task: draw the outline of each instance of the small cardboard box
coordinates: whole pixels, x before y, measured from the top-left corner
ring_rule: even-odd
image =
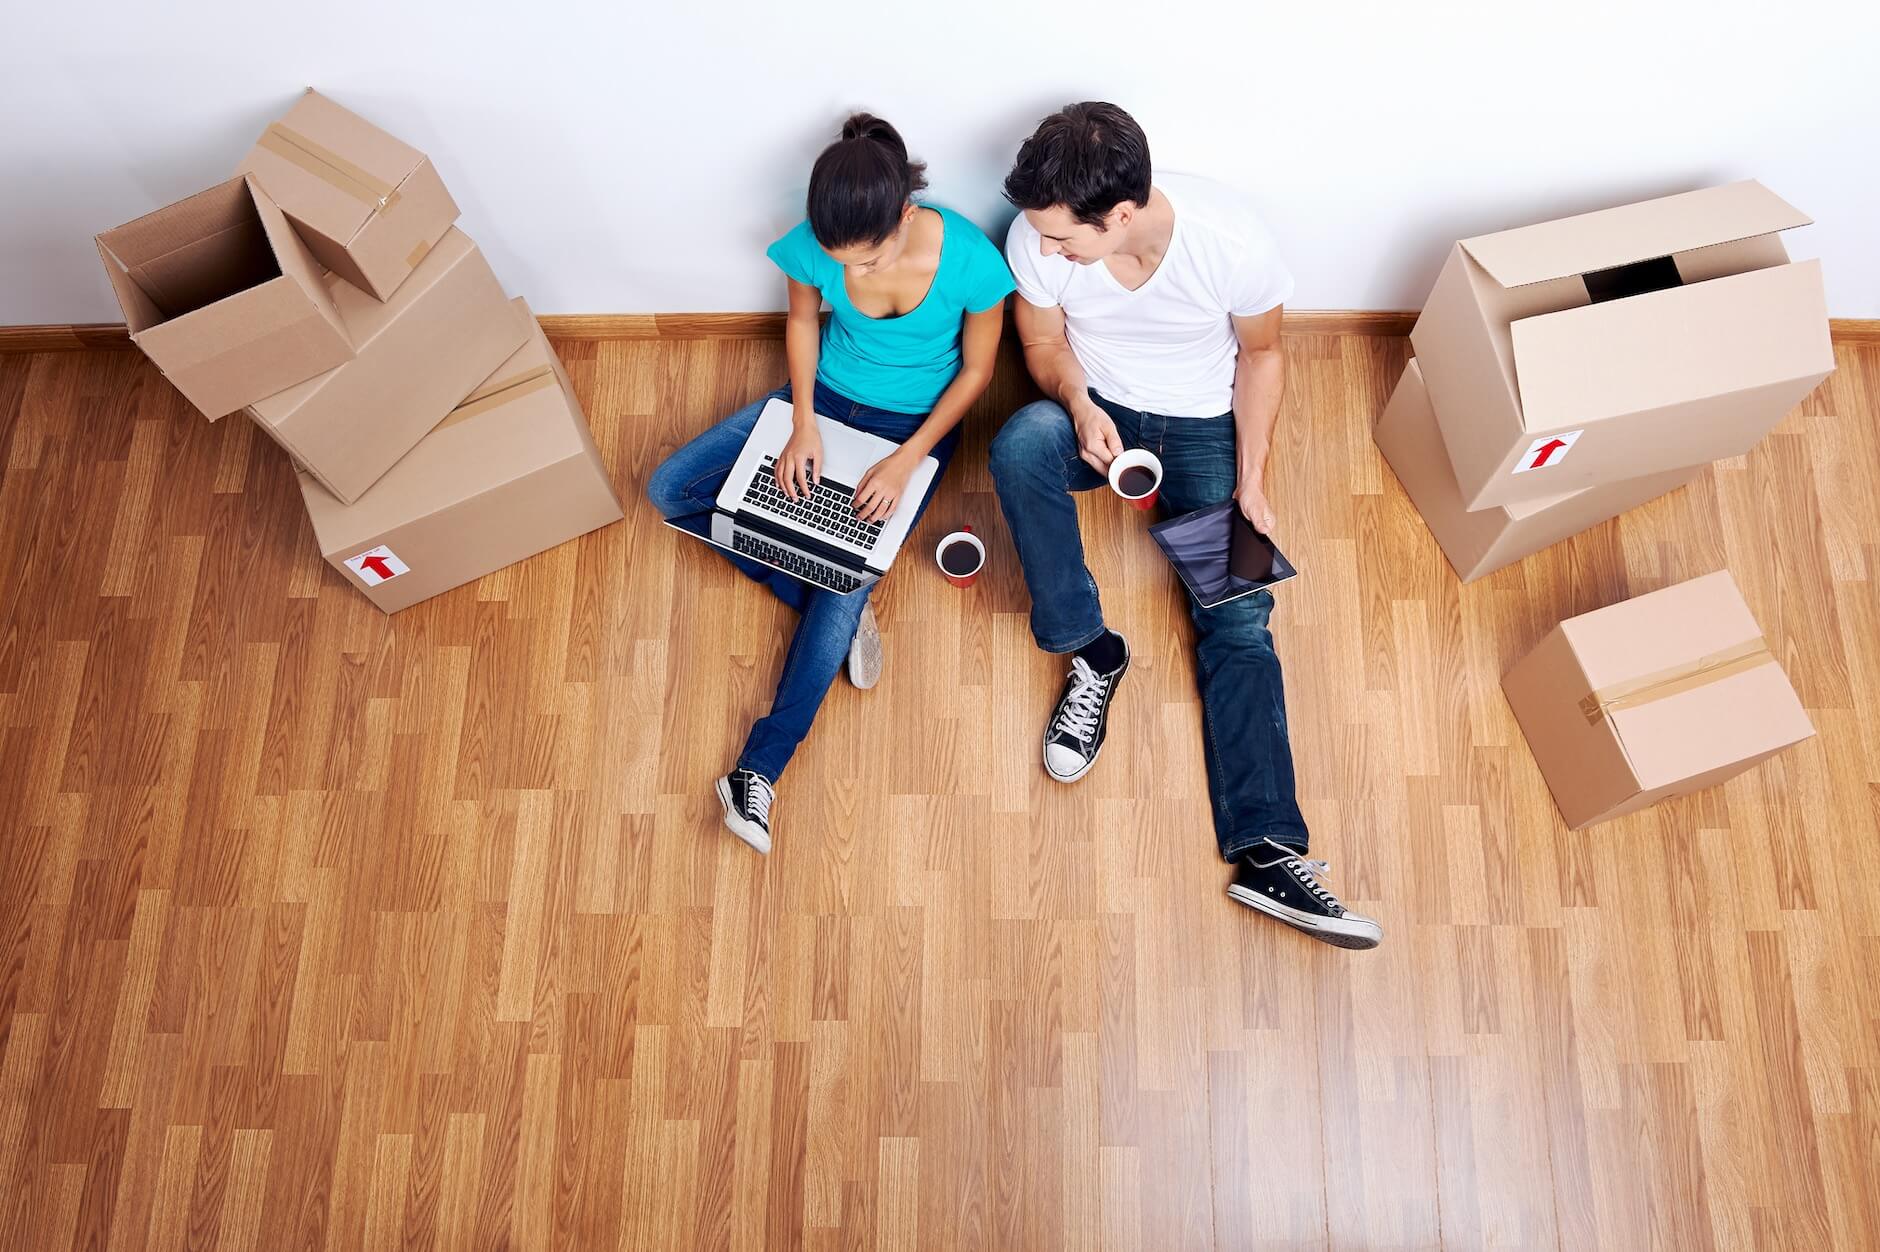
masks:
[[[1728,572],[1720,571],[1563,621],[1505,675],[1503,689],[1567,825],[1575,830],[1620,816],[1665,799],[1709,787],[1814,734],[1809,718]]]
[[[1463,584],[1471,582],[1681,486],[1703,472],[1703,467],[1686,467],[1532,501],[1473,511],[1465,510],[1418,362],[1411,360],[1374,430],[1375,441]]]
[[[330,274],[332,297],[358,352],[352,362],[250,405],[249,415],[338,499],[354,502],[526,339],[530,327],[516,312],[477,246],[454,226],[392,297],[384,304]]]
[[[1454,247],[1411,334],[1465,505],[1471,510],[1532,500],[1744,453],[1834,368],[1819,262],[1790,262],[1776,233],[1810,220],[1755,181],[1747,181],[1464,240]]]
[[[381,300],[389,298],[458,217],[459,210],[428,157],[310,88],[284,117],[269,125],[238,169],[255,175],[300,232],[311,252],[325,267]]]
[[[276,205],[251,178],[237,177],[97,236],[95,241],[134,342],[194,406],[212,421],[349,360],[354,351],[317,266]]]
[[[341,575],[386,613],[395,612],[624,517],[622,509],[566,374],[523,301],[516,300],[516,315],[534,327],[528,341],[354,505],[341,504],[308,475],[300,475],[300,486],[322,553]]]

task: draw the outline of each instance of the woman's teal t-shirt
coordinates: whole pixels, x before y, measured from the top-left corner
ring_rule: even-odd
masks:
[[[872,318],[856,309],[849,299],[842,266],[821,249],[806,219],[770,246],[766,253],[789,278],[818,289],[833,310],[822,335],[817,379],[853,401],[895,412],[921,415],[931,410],[960,369],[962,320],[966,312],[982,312],[998,305],[1015,287],[1001,252],[971,221],[944,207],[928,205],[942,215],[943,233],[939,265],[927,295],[915,309],[896,318]]]

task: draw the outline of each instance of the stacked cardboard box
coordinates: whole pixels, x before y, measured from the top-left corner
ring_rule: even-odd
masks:
[[[523,301],[510,301],[475,243],[455,225],[458,208],[427,156],[310,89],[283,118],[269,125],[231,180],[98,236],[98,246],[134,341],[209,421],[240,410],[292,456],[322,552],[348,580],[389,613],[623,516],[566,376]]]
[[[1374,429],[1374,438],[1462,581],[1469,582],[1682,485],[1713,461],[1747,451],[1834,368],[1819,264],[1789,261],[1778,234],[1809,219],[1752,180],[1463,240],[1454,246],[1412,334],[1414,357]],[[1807,718],[1728,574],[1721,572],[1564,621],[1505,677],[1506,693],[1565,819],[1577,829],[1719,781],[1812,734]]]
[[[1415,357],[1374,430],[1375,439],[1461,578],[1469,582],[1683,484],[1713,460],[1746,452],[1834,368],[1819,262],[1790,262],[1777,233],[1809,220],[1757,182],[1747,181],[1463,240],[1454,246],[1411,336]]]

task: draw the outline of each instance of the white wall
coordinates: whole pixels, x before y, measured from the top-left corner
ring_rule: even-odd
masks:
[[[1880,74],[1880,5],[1854,0],[1807,0],[1782,12],[1768,0],[1584,0],[1550,15],[1525,2],[1248,4],[1233,0],[957,0],[920,5],[838,2],[564,6],[550,17],[517,18],[526,5],[430,0],[381,5],[345,0],[266,7],[251,0],[195,0],[177,5],[13,0],[0,30],[0,324],[120,321],[89,236],[220,179],[303,84],[314,84],[432,154],[503,280],[543,313],[779,309],[784,296],[761,248],[796,219],[810,161],[849,107],[866,106],[892,119],[931,166],[934,196],[999,231],[1010,217],[996,189],[1012,152],[1039,116],[1069,99],[1111,98],[1140,118],[1161,166],[1211,173],[1248,189],[1262,206],[1298,277],[1294,308],[1405,308],[1419,305],[1447,244],[1457,236],[1720,181],[1757,176],[1817,220],[1787,237],[1793,255],[1824,257],[1834,315],[1880,317]]]

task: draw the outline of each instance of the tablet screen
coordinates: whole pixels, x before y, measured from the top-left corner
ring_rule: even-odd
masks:
[[[1231,500],[1151,526],[1151,534],[1197,601],[1207,608],[1273,585],[1296,575],[1296,569],[1272,541],[1247,522],[1235,502]]]

